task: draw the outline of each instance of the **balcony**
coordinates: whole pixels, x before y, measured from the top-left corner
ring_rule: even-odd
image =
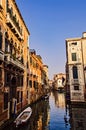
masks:
[[[72,91],[71,96],[71,101],[80,101],[78,102],[83,101],[84,101],[84,98],[83,93],[79,92],[81,91],[74,92],[76,91]]]
[[[12,12],[11,14],[11,9],[8,9],[7,18],[7,22],[6,20],[7,25],[11,28],[12,32],[16,35],[17,38],[22,40],[23,39],[21,29],[18,22],[17,21],[15,16],[13,16]]]
[[[4,54],[0,49],[0,60],[3,61],[4,61]]]
[[[24,67],[23,63],[18,60],[15,58],[14,58],[9,54],[5,54],[5,59],[3,60],[5,60],[7,64],[12,64],[17,66],[22,69],[24,69]]]
[[[72,79],[71,82],[73,85],[79,85],[79,80],[77,79]]]

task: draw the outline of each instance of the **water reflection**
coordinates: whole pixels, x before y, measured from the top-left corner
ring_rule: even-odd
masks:
[[[33,113],[31,119],[30,117],[29,125],[28,125],[30,128],[30,130],[45,130],[46,126],[47,127],[49,120],[49,101],[47,100],[48,101],[41,100],[41,101],[34,105],[33,106],[32,111],[33,109]]]
[[[82,107],[78,106],[79,107],[73,106],[70,108],[70,121],[71,129],[69,130],[86,130],[86,107]]]
[[[58,130],[56,129],[61,130],[69,130],[70,128],[69,122],[69,118],[68,109],[66,112],[65,103],[65,97],[64,93],[58,93],[57,91],[53,91],[51,94],[49,101],[50,107],[50,122],[49,127],[50,125],[49,129],[50,128],[49,130]]]
[[[48,100],[46,101],[42,100],[32,106],[32,110],[33,112],[31,117],[29,121],[26,126],[21,129],[23,130],[46,130],[47,124],[48,126],[49,118],[49,114],[48,116],[49,108],[49,101]]]
[[[9,130],[86,130],[86,108],[84,107],[85,108],[80,107],[67,105],[65,102],[65,97],[64,93],[59,93],[56,91],[52,92],[51,93],[49,99],[50,100],[40,100],[40,101],[36,103],[31,106],[32,107],[32,111],[33,111],[30,119],[27,123],[27,124],[22,127],[15,128],[12,124],[3,129],[4,130],[8,129]]]
[[[49,114],[49,108],[50,110],[49,104],[49,100],[43,101],[45,100],[42,100],[38,102],[37,103],[32,105],[32,114],[30,119],[27,123],[27,124],[22,127],[17,127],[19,128],[14,127],[12,123],[9,127],[8,125],[8,128],[10,130],[47,130],[47,127],[50,119]],[[5,130],[6,130],[6,128],[2,129]]]
[[[55,103],[56,106],[61,108],[65,108],[65,97],[64,93],[58,93],[57,91],[53,91],[53,93],[52,93],[54,97]]]

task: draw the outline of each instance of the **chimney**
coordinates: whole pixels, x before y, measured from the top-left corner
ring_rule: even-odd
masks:
[[[83,32],[82,37],[85,38],[86,38],[86,32]]]

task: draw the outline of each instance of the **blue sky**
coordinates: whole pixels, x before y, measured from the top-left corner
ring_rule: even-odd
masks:
[[[35,49],[37,54],[41,55],[42,59],[43,59],[43,63],[48,65],[49,69],[49,78],[52,79],[54,74],[61,73],[59,72],[65,73],[66,54],[65,41],[66,38],[78,37],[82,37],[82,32],[85,32],[86,30],[86,0],[16,0],[18,6],[30,33],[30,47],[31,49]]]

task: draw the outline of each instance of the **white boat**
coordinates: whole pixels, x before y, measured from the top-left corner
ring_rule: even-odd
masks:
[[[46,99],[50,98],[49,97],[48,93],[47,96],[46,94],[44,98]]]
[[[51,94],[48,93],[46,94],[41,98],[46,100],[47,99],[49,99],[49,95]]]
[[[15,119],[14,123],[16,124],[16,127],[25,123],[28,121],[32,113],[32,111],[31,107],[29,107],[27,108],[19,114],[19,116]]]

